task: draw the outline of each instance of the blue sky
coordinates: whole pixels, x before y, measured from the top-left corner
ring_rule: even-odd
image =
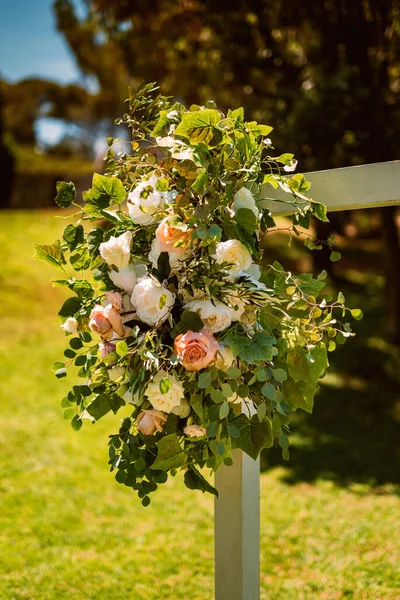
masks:
[[[60,83],[83,82],[82,78],[73,58],[62,36],[57,32],[52,7],[52,0],[0,0],[0,77],[12,82],[29,77],[37,77],[54,80]],[[63,125],[50,119],[41,119],[37,125],[38,139],[47,143],[54,143],[62,134],[65,129]]]

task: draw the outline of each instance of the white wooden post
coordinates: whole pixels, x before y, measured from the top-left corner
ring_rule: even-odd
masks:
[[[215,600],[260,600],[260,499],[259,460],[255,461],[239,450],[234,450],[233,455],[233,465],[229,467],[222,466],[216,474],[215,485],[219,492],[219,498],[215,500]],[[380,207],[400,204],[400,161],[389,162],[315,172],[304,175],[312,185],[309,196],[314,200],[319,201],[326,205],[329,211],[349,210],[359,208]],[[263,206],[269,208],[274,215],[283,215],[293,213],[293,209],[289,204],[282,202],[287,194],[279,190],[274,190],[270,185],[262,186],[261,197],[269,199],[259,203]]]

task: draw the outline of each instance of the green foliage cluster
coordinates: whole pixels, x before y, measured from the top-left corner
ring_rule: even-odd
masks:
[[[36,256],[65,272],[54,284],[69,288],[73,292],[58,312],[70,337],[64,360],[54,363],[55,377],[64,378],[70,365],[76,365],[82,384],[74,385],[61,404],[74,429],[79,430],[85,420],[96,421],[130,403],[132,411],[109,440],[109,460],[117,481],[137,491],[145,507],[150,501],[149,495],[179,469],[184,469],[186,487],[218,494],[201,473],[203,466],[213,470],[232,463],[232,449],[239,448],[255,459],[262,449],[277,444],[288,459],[290,413],[300,408],[311,413],[318,381],[328,367],[328,353],[352,335],[350,323],[338,321],[348,315],[361,319],[362,311],[346,309],[342,293],[335,299],[322,295],[326,273],[319,276],[287,273],[279,263],[266,264],[259,242],[276,226],[270,211],[259,206],[262,184],[282,188],[293,207],[291,234],[298,235],[309,226],[311,216],[326,222],[326,208],[305,195],[310,187],[302,174],[287,175],[296,165],[292,154],[275,155],[269,136],[272,127],[245,120],[243,108],[222,113],[213,102],[188,108],[158,93],[154,84],[142,85],[127,101],[128,111],[120,121],[129,126],[133,134],[129,152],[116,152],[113,139],[109,139],[106,174],[94,174],[92,188],[84,193],[84,207],[76,203],[74,184],[58,182],[56,203],[63,208],[77,205],[76,222],[65,227],[62,238],[51,245],[36,245]],[[306,246],[316,248],[322,244],[307,237]],[[135,281],[130,287],[120,279],[127,274]],[[195,339],[192,353],[181,347]],[[140,300],[145,285],[148,290],[144,307]],[[331,260],[339,258],[332,250]]]

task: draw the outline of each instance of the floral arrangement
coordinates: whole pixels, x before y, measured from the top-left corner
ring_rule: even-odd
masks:
[[[92,188],[83,194],[83,203],[76,200],[74,183],[58,182],[56,204],[65,208],[75,205],[78,209],[60,239],[50,245],[36,245],[36,256],[59,268],[64,276],[53,284],[69,288],[73,295],[65,301],[59,312],[69,342],[64,361],[54,363],[55,377],[65,377],[67,368],[76,366],[81,385],[74,385],[62,402],[65,416],[78,431],[85,420],[95,422],[111,411],[121,416],[119,430],[109,436],[109,463],[117,481],[136,490],[145,507],[150,501],[149,494],[181,468],[187,488],[218,493],[201,472],[203,466],[215,471],[221,464],[230,465],[232,449],[239,448],[255,459],[263,448],[279,445],[288,459],[290,413],[300,408],[311,413],[318,381],[328,366],[328,353],[352,334],[349,323],[337,320],[350,312],[355,319],[362,318],[360,309],[347,310],[342,293],[335,300],[322,296],[326,272],[317,277],[287,273],[279,263],[268,264],[268,233],[276,226],[262,192],[269,186],[282,189],[293,207],[290,235],[298,235],[310,226],[310,216],[327,221],[325,206],[306,197],[309,186],[302,174],[287,175],[296,168],[292,154],[273,156],[269,127],[245,120],[242,107],[224,114],[212,103],[188,108],[158,93],[154,84],[143,85],[127,101],[129,110],[120,121],[133,132],[128,152],[118,151],[116,141],[109,137],[105,175],[94,174]],[[308,235],[305,243],[310,249],[322,247]],[[332,261],[340,258],[328,239]]]

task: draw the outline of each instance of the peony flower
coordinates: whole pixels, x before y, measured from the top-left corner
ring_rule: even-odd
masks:
[[[179,406],[174,407],[171,412],[176,415],[183,419],[184,418],[188,417],[191,411],[191,408],[189,403],[186,398],[182,398]]]
[[[136,310],[137,315],[140,320],[145,323],[152,326],[160,324],[166,320],[171,309],[175,301],[175,295],[166,288],[149,276],[146,276],[139,279],[132,292],[131,301]]]
[[[123,337],[126,333],[121,316],[115,308],[110,304],[105,307],[99,305],[95,305],[90,315],[89,328],[99,334],[105,339],[107,340],[111,339],[114,331],[118,336]]]
[[[133,289],[137,282],[137,276],[133,265],[129,265],[124,268],[117,271],[113,269],[109,272],[109,276],[112,282],[119,288],[128,293],[131,293]]]
[[[119,292],[107,291],[105,294],[106,299],[117,311],[121,311],[123,304],[123,298],[121,294]]]
[[[208,366],[214,362],[218,348],[218,343],[213,334],[209,329],[203,329],[199,332],[188,331],[176,337],[174,344],[174,350],[178,357],[182,359],[182,366],[189,371],[198,371]]]
[[[129,193],[128,200],[128,211],[133,223],[146,226],[151,225],[160,220],[158,215],[159,211],[163,209],[168,193],[157,191],[156,186],[158,179],[154,173],[149,179],[143,180]]]
[[[168,224],[168,219],[164,219],[159,225],[155,233],[159,243],[160,252],[167,252],[174,253],[181,255],[185,252],[190,244],[192,230],[187,228],[184,224],[180,227],[174,227]]]
[[[181,383],[174,375],[166,373],[164,370],[160,370],[154,377],[145,390],[145,395],[152,405],[154,409],[162,411],[169,414],[173,408],[180,406],[182,398],[184,400],[184,389]]]
[[[251,255],[245,246],[241,241],[234,239],[223,242],[219,242],[216,246],[216,253],[215,257],[218,264],[229,263],[231,266],[226,269],[233,275],[237,275],[249,268],[252,263]]]
[[[183,431],[184,434],[190,437],[202,437],[206,435],[206,429],[196,424],[192,424],[185,427]]]
[[[214,364],[216,368],[226,372],[229,367],[231,367],[234,361],[234,356],[230,347],[224,344],[220,343],[218,349],[215,362]]]
[[[239,191],[235,193],[234,198],[233,205],[233,209],[236,213],[239,209],[243,208],[251,210],[255,215],[258,220],[259,218],[259,211],[257,207],[253,196],[249,189],[242,187]]]
[[[108,265],[114,265],[119,269],[123,269],[127,267],[130,259],[130,252],[132,240],[132,234],[130,231],[126,231],[125,233],[117,237],[111,236],[109,240],[100,244],[99,249],[101,256]]]
[[[217,301],[214,303],[210,300],[189,301],[183,308],[198,313],[202,320],[206,328],[215,333],[222,331],[231,325],[232,319],[232,310],[227,306]]]
[[[78,320],[73,317],[68,317],[64,323],[60,326],[64,331],[68,333],[75,334],[78,332]]]
[[[99,349],[100,357],[103,358],[108,355],[116,351],[116,345],[112,343],[108,342],[101,341],[99,344]]]
[[[148,258],[154,268],[157,268],[158,259],[162,251],[160,246],[160,242],[157,237],[152,241],[151,249],[149,253]],[[169,252],[169,263],[172,270],[178,270],[182,265],[182,260],[187,257],[183,255],[182,256],[177,253],[173,252]]]
[[[138,431],[144,435],[152,435],[156,431],[161,432],[164,424],[167,420],[167,416],[163,412],[156,410],[142,410],[139,414],[137,418],[137,425]]]

